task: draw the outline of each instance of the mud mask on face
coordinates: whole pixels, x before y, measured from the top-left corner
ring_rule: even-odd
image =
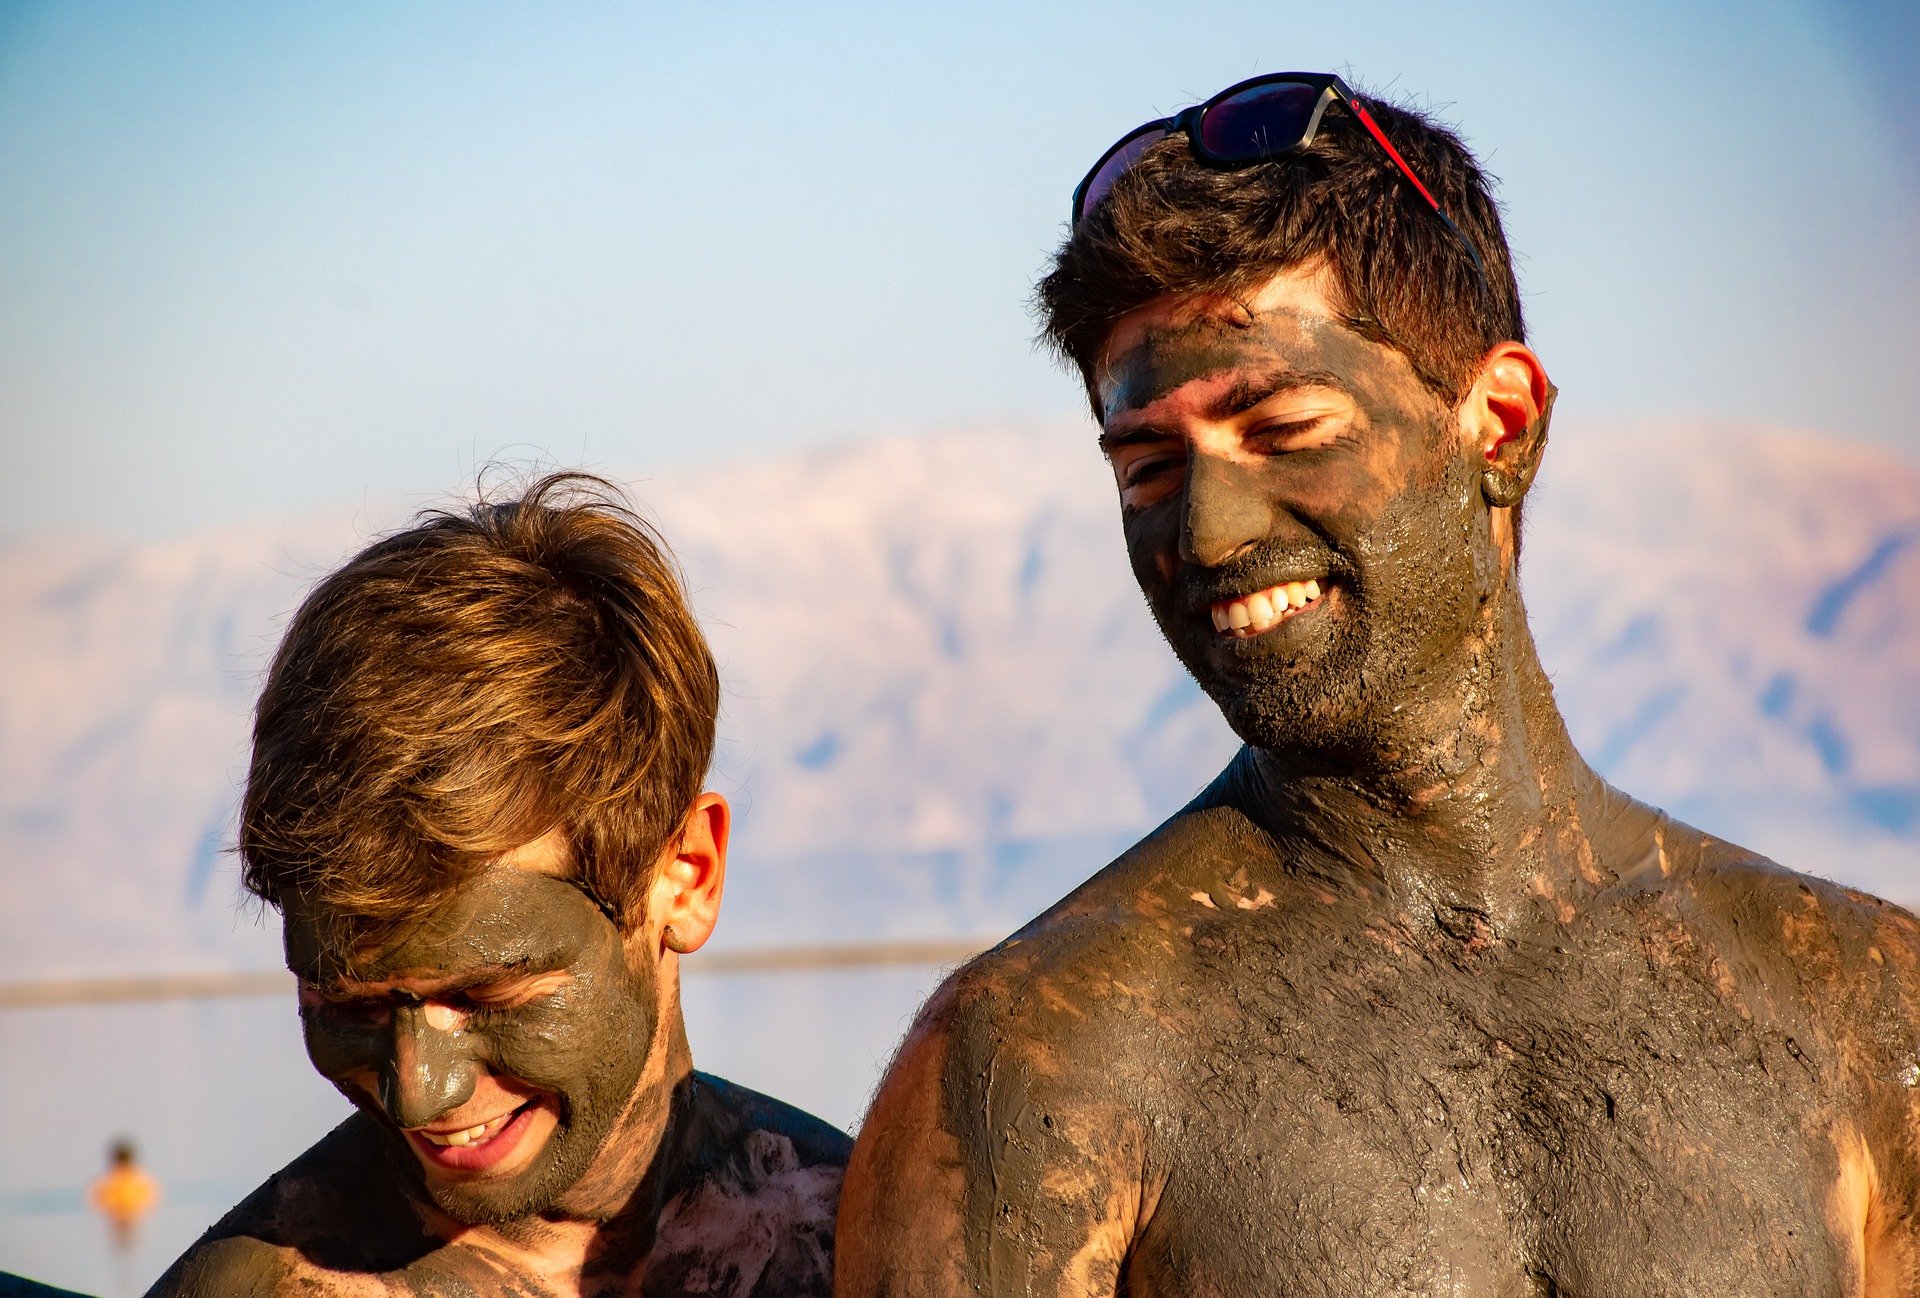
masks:
[[[1196,456],[1189,465],[1179,553],[1189,562],[1208,567],[1217,567],[1249,546],[1265,541],[1275,528],[1274,511],[1260,481],[1258,469],[1209,455]]]
[[[1217,318],[1148,329],[1110,366],[1104,390],[1112,427],[1170,425],[1210,432],[1227,425],[1240,440],[1232,453],[1196,454],[1186,463],[1184,491],[1123,511],[1133,569],[1170,645],[1245,741],[1264,748],[1342,748],[1371,740],[1378,714],[1388,714],[1459,640],[1475,591],[1463,530],[1471,516],[1464,485],[1447,477],[1445,409],[1422,384],[1405,358],[1319,315],[1280,308],[1236,323]],[[1271,587],[1310,580],[1321,595],[1316,610],[1251,638],[1233,637],[1215,625],[1209,608]],[[1306,450],[1288,450],[1283,432],[1297,426],[1316,430]],[[1285,393],[1304,390],[1329,393],[1289,401]]]
[[[422,1127],[465,1104],[474,1094],[477,1077],[476,1065],[484,1059],[482,1035],[468,1031],[449,1031],[429,1021],[430,1005],[402,1004],[390,1011],[392,1046],[380,1066],[377,1098],[388,1115],[401,1127]]]
[[[350,978],[322,935],[339,931],[339,917],[291,904],[285,929],[289,967],[321,995],[306,997],[301,1013],[308,1054],[317,1070],[361,1108],[378,1115],[398,1146],[407,1146],[401,1129],[428,1126],[470,1102],[483,1075],[552,1106],[557,1122],[533,1160],[513,1176],[425,1186],[442,1208],[465,1221],[494,1220],[541,1211],[576,1181],[611,1134],[638,1082],[657,1025],[658,993],[650,965],[630,969],[620,931],[582,892],[564,879],[498,866],[479,875],[442,906],[377,949],[353,959]],[[554,974],[531,999],[493,1002],[489,989],[540,974]],[[420,1172],[410,1149],[404,1165]]]

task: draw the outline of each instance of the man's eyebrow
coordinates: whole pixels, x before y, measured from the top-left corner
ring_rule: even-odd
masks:
[[[1147,422],[1116,431],[1102,430],[1097,439],[1097,444],[1102,453],[1110,455],[1120,447],[1179,439],[1180,435],[1177,429],[1161,423]]]
[[[525,957],[519,957],[463,971],[436,984],[431,996],[457,992],[533,973],[558,972],[547,967],[548,962]],[[349,978],[328,980],[316,982],[301,978],[303,984],[323,993],[336,996],[383,997],[395,994],[400,989],[386,984],[402,981],[398,978],[379,982],[365,982]]]
[[[1203,407],[1199,413],[1204,420],[1217,421],[1231,418],[1285,393],[1317,388],[1330,389],[1352,397],[1350,384],[1330,371],[1283,370],[1250,376],[1235,383]],[[1176,427],[1157,420],[1146,421],[1116,430],[1102,430],[1097,445],[1106,455],[1124,446],[1178,439],[1181,435]]]
[[[1241,414],[1285,393],[1315,388],[1327,388],[1352,396],[1349,384],[1330,371],[1285,370],[1264,375],[1254,375],[1237,382],[1203,408],[1202,417],[1214,421],[1223,420]]]

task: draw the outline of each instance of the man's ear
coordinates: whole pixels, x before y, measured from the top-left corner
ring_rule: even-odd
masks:
[[[1557,392],[1538,357],[1521,343],[1508,341],[1498,344],[1484,356],[1475,382],[1463,406],[1463,423],[1486,461],[1481,476],[1482,493],[1491,507],[1510,508],[1520,503],[1535,479],[1546,445],[1552,408]]]
[[[667,950],[682,954],[693,952],[705,943],[716,925],[724,889],[726,856],[730,825],[730,808],[722,794],[704,791],[693,803],[676,838],[667,845],[656,862],[644,932],[658,934],[659,956]]]

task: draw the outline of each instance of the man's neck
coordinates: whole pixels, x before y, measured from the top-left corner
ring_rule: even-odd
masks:
[[[1491,604],[1487,621],[1456,657],[1424,675],[1396,706],[1382,708],[1368,744],[1344,747],[1337,755],[1258,749],[1250,751],[1252,813],[1276,839],[1353,874],[1362,887],[1379,887],[1384,902],[1411,919],[1503,929],[1537,912],[1544,899],[1571,897],[1610,877],[1605,840],[1627,801],[1603,783],[1574,748],[1535,649],[1518,592],[1509,583]]]

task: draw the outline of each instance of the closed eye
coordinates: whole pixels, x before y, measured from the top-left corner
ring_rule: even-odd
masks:
[[[298,1003],[302,1014],[314,1013],[337,1023],[376,1026],[387,1022],[391,1013],[391,1005],[386,998],[331,995],[303,982],[298,990]]]
[[[1099,437],[1100,449],[1109,462],[1124,504],[1130,507],[1146,505],[1178,489],[1174,476],[1185,464],[1188,452],[1185,439],[1178,432],[1157,424],[1144,423],[1130,428],[1104,430]]]
[[[1119,469],[1119,481],[1123,488],[1139,485],[1171,470],[1177,470],[1184,464],[1186,457],[1183,453],[1170,451],[1150,454],[1131,458]]]
[[[1329,413],[1264,423],[1250,430],[1245,439],[1248,448],[1262,454],[1283,454],[1324,448],[1338,441],[1343,433],[1343,421]]]
[[[563,971],[553,971],[544,973],[524,975],[469,987],[462,990],[460,998],[478,1010],[493,1010],[518,1008],[558,992],[570,982],[570,975]]]

